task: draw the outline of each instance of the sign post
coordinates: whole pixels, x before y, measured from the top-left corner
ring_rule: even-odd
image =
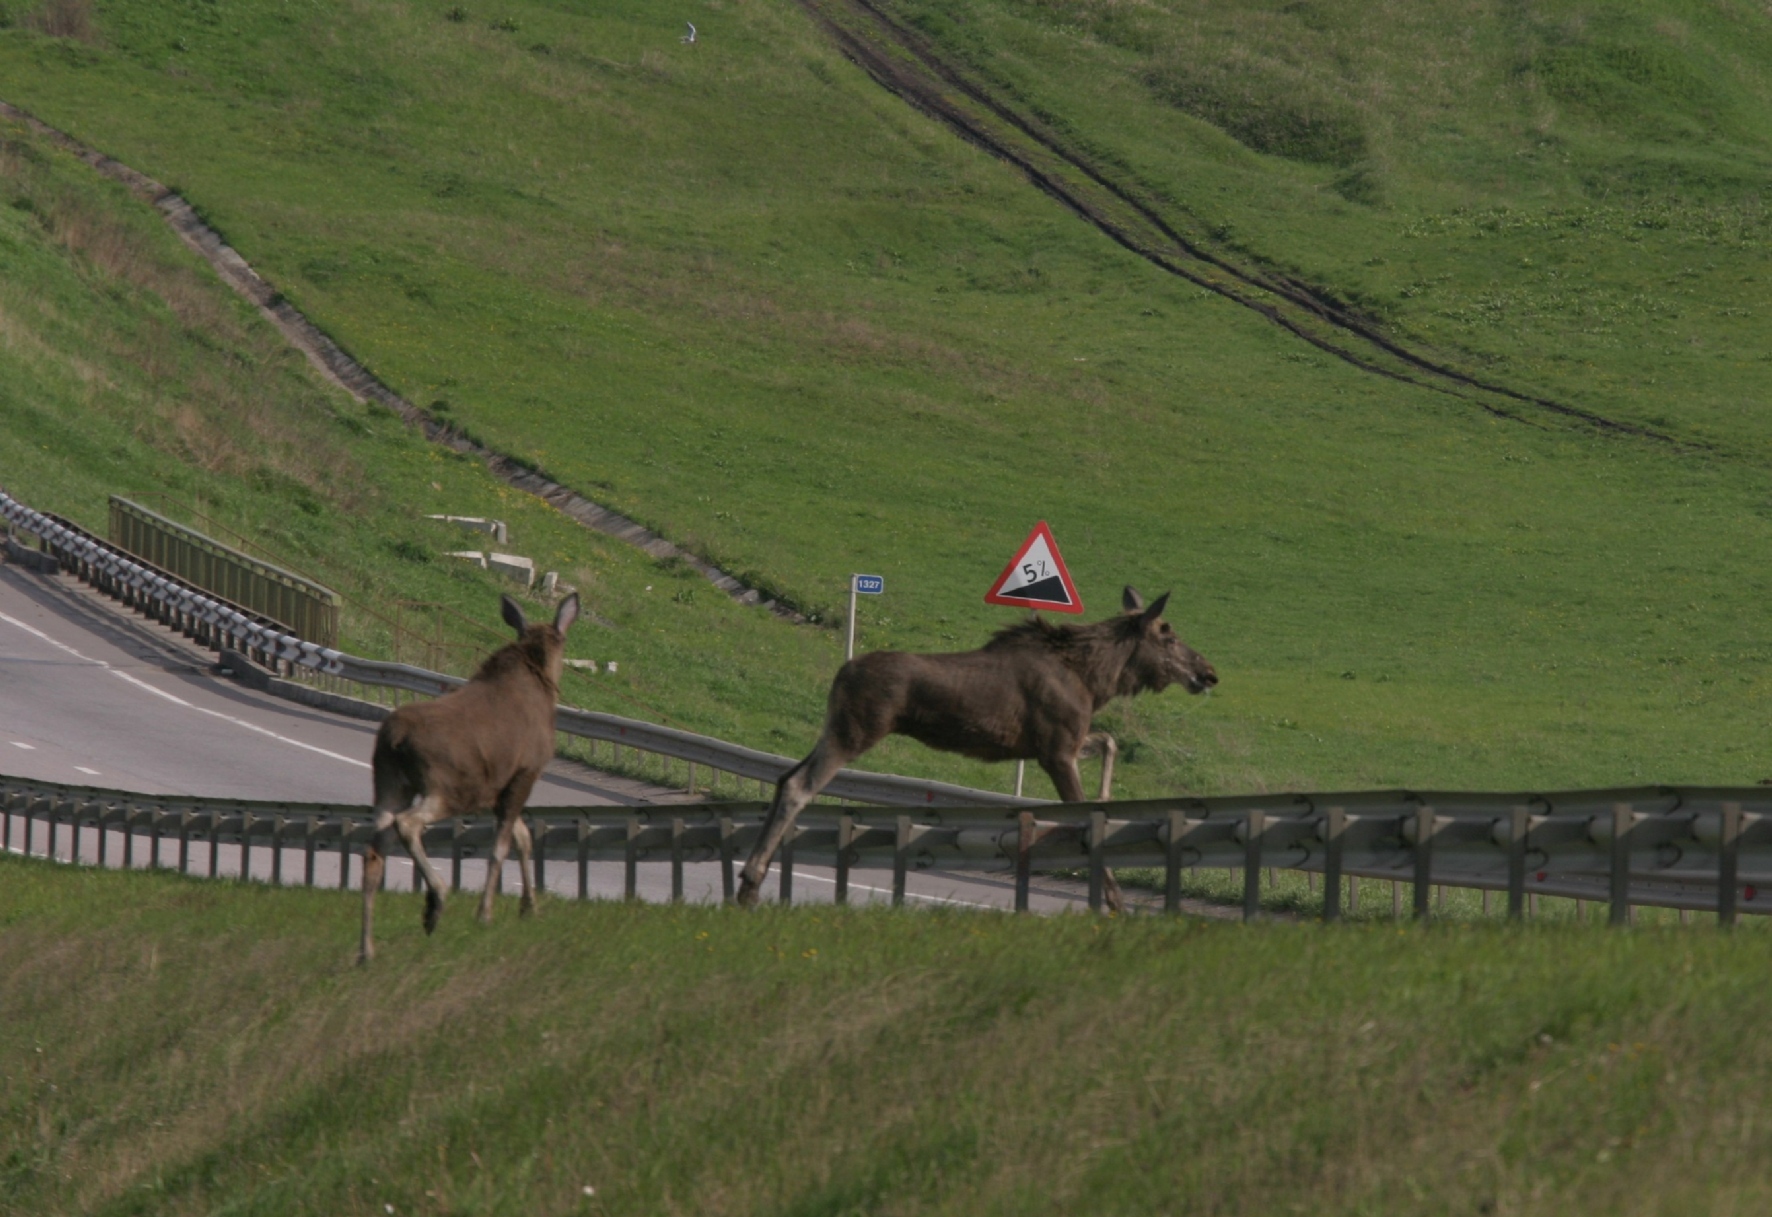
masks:
[[[1047,523],[1042,520],[1037,523],[1013,558],[994,582],[984,598],[987,603],[1076,614],[1084,613],[1084,606],[1063,561]],[[1017,797],[1023,796],[1026,760],[1017,760],[1014,792]]]
[[[884,581],[882,576],[862,574],[852,574],[849,599],[847,629],[846,660],[853,659],[855,651],[857,598],[857,594],[882,595],[884,590]]]

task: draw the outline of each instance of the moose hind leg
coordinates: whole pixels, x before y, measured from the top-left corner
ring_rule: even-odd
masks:
[[[520,916],[525,917],[533,915],[536,910],[536,890],[534,884],[532,865],[533,838],[530,830],[520,814],[513,818],[512,836],[518,848],[521,885]]]
[[[362,886],[362,922],[358,962],[365,965],[374,958],[373,929],[374,900],[384,875],[386,855],[392,847],[395,835],[392,829],[394,813],[382,810],[376,815],[374,839],[364,847]]]
[[[754,905],[774,855],[800,812],[855,755],[837,747],[827,732],[803,761],[785,774],[778,784],[774,799],[764,821],[759,838],[742,870],[736,902],[742,906]]]
[[[438,794],[427,795],[416,807],[395,817],[394,825],[426,884],[426,898],[423,922],[427,935],[434,932],[445,902],[446,886],[425,851],[422,838],[425,827],[450,815]]]
[[[477,917],[480,922],[488,924],[492,921],[494,900],[500,887],[503,869],[508,854],[512,836],[511,821],[501,821],[496,835],[492,855],[488,860],[488,869],[485,885],[477,911]]]

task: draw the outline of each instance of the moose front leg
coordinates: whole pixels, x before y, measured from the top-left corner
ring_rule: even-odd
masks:
[[[1112,781],[1117,754],[1117,742],[1108,732],[1094,732],[1085,738],[1078,759],[1099,754],[1102,758],[1102,765],[1098,801],[1105,802],[1110,799]]]
[[[1069,804],[1084,802],[1083,790],[1076,757],[1067,759],[1051,760],[1041,759],[1041,766],[1053,781],[1062,802]],[[1123,912],[1125,907],[1123,893],[1111,869],[1103,868],[1103,896],[1109,911],[1117,915]]]

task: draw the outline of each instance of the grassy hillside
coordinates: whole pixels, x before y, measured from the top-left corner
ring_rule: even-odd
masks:
[[[1756,1115],[1772,1059],[1743,1016],[1772,999],[1772,934],[1756,929],[1610,932],[1594,927],[1242,925],[801,909],[754,912],[554,902],[523,923],[507,900],[490,929],[453,914],[426,940],[413,896],[389,894],[377,966],[351,966],[356,901],[347,895],[65,869],[0,858],[0,1214],[545,1214],[1312,1213],[1681,1214],[1759,1211],[1769,1200],[1769,1129]]]
[[[1373,785],[1490,786],[1759,779],[1772,671],[1758,624],[1769,517],[1757,405],[1768,367],[1750,342],[1762,246],[1750,181],[1762,158],[1760,42],[1703,9],[1675,40],[1650,18],[1549,23],[1539,43],[1509,37],[1506,13],[1427,6],[1419,17],[1327,5],[1224,17],[1178,8],[906,10],[998,87],[1041,108],[1229,250],[1332,283],[1406,335],[1604,414],[1653,424],[1683,439],[1672,445],[1493,419],[1462,402],[1336,364],[1246,311],[1159,272],[1091,231],[1008,169],[892,99],[835,53],[800,9],[779,0],[706,0],[690,8],[702,39],[678,43],[679,17],[639,4],[240,3],[220,7],[118,2],[96,10],[84,38],[43,34],[42,6],[15,2],[0,52],[6,98],[183,190],[273,281],[401,392],[831,620],[849,570],[886,574],[889,594],[863,617],[864,646],[969,647],[1006,618],[978,599],[1033,519],[1049,519],[1093,609],[1112,606],[1121,582],[1177,591],[1172,616],[1225,677],[1210,702],[1173,695],[1114,711],[1106,721],[1131,744],[1122,793]],[[687,579],[648,593],[646,565],[526,515],[551,564],[595,569],[618,633],[585,648],[645,648],[646,701],[693,725],[789,752],[809,743],[837,648],[831,629],[796,629],[717,604]],[[1557,101],[1553,159],[1524,102],[1552,87],[1508,75],[1527,43],[1578,76],[1657,38],[1702,67],[1727,54],[1728,121],[1704,133],[1649,121],[1621,133],[1616,106]],[[299,557],[395,582],[385,563],[332,538],[407,535],[432,479],[389,462],[339,485],[379,487],[389,515],[360,517],[340,489],[311,524],[254,488],[212,496],[222,516]],[[1249,130],[1214,90],[1233,78],[1300,101],[1305,143]],[[459,472],[449,510],[496,492],[360,412],[329,443],[376,443]],[[895,745],[874,763],[986,782],[1004,776]],[[391,568],[427,598],[466,576]],[[107,397],[92,408],[134,431],[143,407]],[[117,477],[82,455],[91,507]],[[145,462],[136,485],[189,475]],[[1709,166],[1691,192],[1673,163]],[[6,479],[24,487],[31,474],[1,455]]]

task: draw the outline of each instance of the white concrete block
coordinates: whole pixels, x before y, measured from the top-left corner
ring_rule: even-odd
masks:
[[[533,559],[517,555],[494,552],[486,554],[487,568],[519,583],[527,589],[535,582],[535,564]]]
[[[453,524],[468,530],[490,533],[497,544],[508,544],[508,528],[504,521],[480,517],[468,517],[439,514],[428,514],[425,518]]]
[[[488,565],[486,552],[480,551],[454,551],[446,554],[445,556],[474,562],[484,570]]]

